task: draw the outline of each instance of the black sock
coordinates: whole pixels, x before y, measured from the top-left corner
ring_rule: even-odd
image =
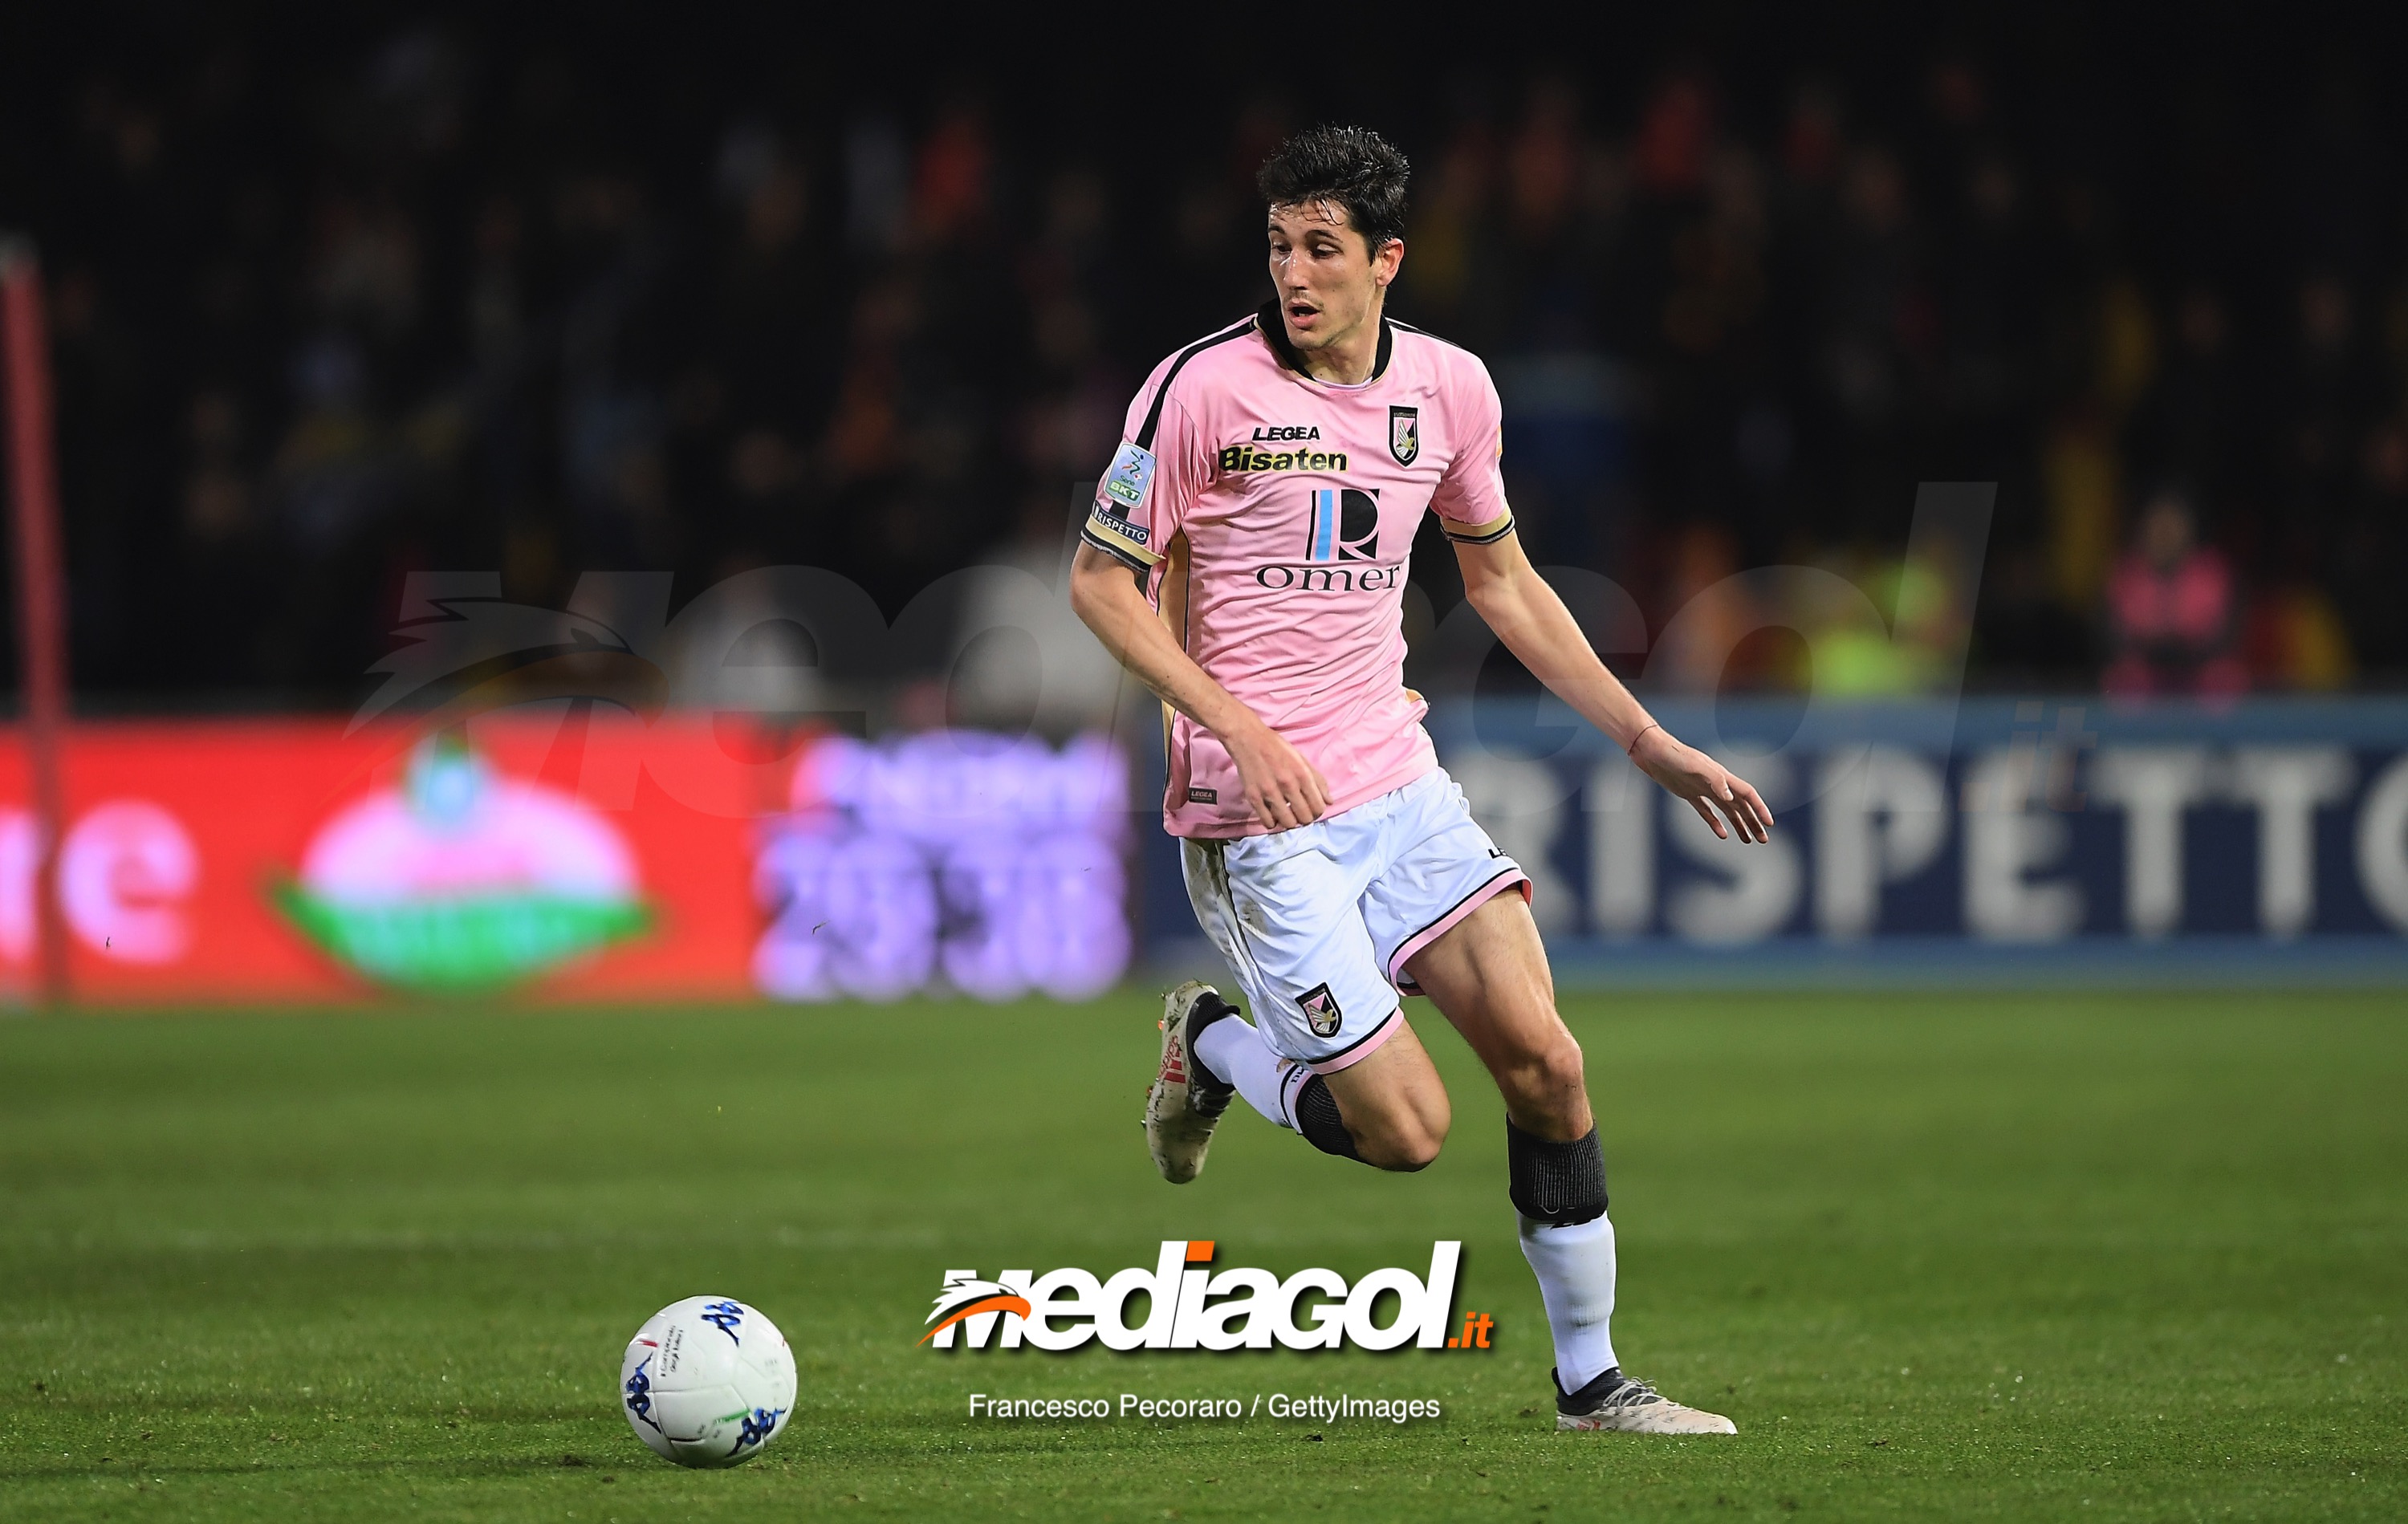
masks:
[[[1197,1041],[1203,1032],[1218,1020],[1240,1014],[1236,1006],[1215,993],[1208,992],[1198,998],[1187,1019],[1186,1040],[1187,1059],[1193,1075],[1204,1083],[1202,1089],[1225,1097],[1234,1090],[1234,1085],[1210,1068],[1201,1056]]]
[[[1337,1104],[1324,1078],[1316,1074],[1301,1087],[1292,1106],[1299,1132],[1318,1149],[1335,1156],[1361,1161],[1354,1141],[1345,1127]]]
[[[1562,1392],[1565,1399],[1581,1398],[1590,1402],[1600,1401],[1609,1396],[1627,1381],[1617,1365],[1608,1369],[1584,1387],[1579,1392]],[[1557,1390],[1563,1391],[1558,1378]]]

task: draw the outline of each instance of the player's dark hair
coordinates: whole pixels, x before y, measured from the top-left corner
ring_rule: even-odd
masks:
[[[1303,130],[1285,140],[1258,171],[1257,187],[1271,207],[1327,201],[1343,207],[1350,224],[1364,236],[1370,252],[1404,235],[1409,164],[1405,156],[1375,133],[1364,128],[1326,124]]]

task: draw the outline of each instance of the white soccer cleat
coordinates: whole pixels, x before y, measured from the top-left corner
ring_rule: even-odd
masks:
[[[1670,1435],[1736,1434],[1736,1426],[1727,1417],[1674,1403],[1644,1382],[1622,1376],[1618,1369],[1606,1372],[1576,1393],[1566,1394],[1557,1384],[1557,1427],[1559,1431],[1612,1431]]]
[[[1164,1179],[1175,1184],[1191,1182],[1201,1171],[1215,1126],[1229,1104],[1233,1087],[1216,1084],[1195,1065],[1191,1042],[1200,1006],[1230,1010],[1215,989],[1199,981],[1188,981],[1165,996],[1160,1062],[1157,1075],[1149,1091],[1142,1120],[1153,1158]]]

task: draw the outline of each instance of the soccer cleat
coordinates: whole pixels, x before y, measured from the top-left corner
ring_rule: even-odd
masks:
[[[1656,1434],[1736,1434],[1736,1426],[1727,1417],[1684,1406],[1666,1399],[1646,1383],[1623,1376],[1617,1367],[1605,1372],[1576,1393],[1565,1393],[1556,1378],[1557,1430],[1562,1431],[1608,1430]]]
[[[1188,981],[1167,994],[1159,1028],[1163,1034],[1159,1070],[1149,1091],[1142,1119],[1153,1159],[1165,1180],[1177,1184],[1191,1182],[1201,1171],[1215,1125],[1228,1105],[1234,1087],[1216,1082],[1195,1063],[1191,1047],[1195,1033],[1232,1009],[1213,988],[1199,981]]]

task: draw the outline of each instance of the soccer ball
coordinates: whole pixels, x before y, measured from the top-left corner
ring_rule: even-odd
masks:
[[[637,1435],[652,1449],[674,1462],[692,1467],[723,1467],[739,1463],[758,1453],[785,1428],[797,1390],[796,1370],[786,1340],[771,1321],[751,1306],[726,1298],[694,1297],[664,1308],[638,1330],[622,1360],[621,1389],[624,1410]]]

